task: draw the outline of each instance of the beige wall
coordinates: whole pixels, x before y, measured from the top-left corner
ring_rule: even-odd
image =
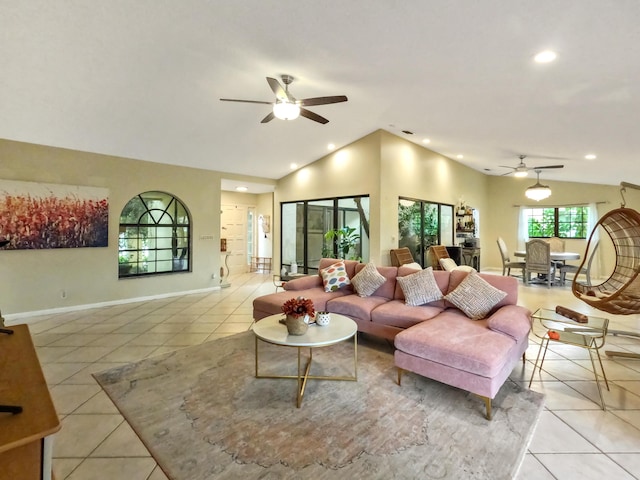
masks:
[[[403,196],[443,203],[456,204],[460,196],[481,212],[486,211],[487,179],[485,175],[436,153],[383,130],[378,130],[306,167],[283,178],[277,183],[274,205],[279,220],[280,202],[366,194],[370,196],[370,260],[379,265],[390,265],[389,250],[397,247],[398,224],[397,219],[398,197]],[[274,255],[279,256],[279,238],[274,239]],[[275,262],[276,268],[280,265],[278,257]]]
[[[541,179],[541,183],[549,185],[552,190],[552,196],[545,200],[538,202],[527,199],[524,194],[526,188],[537,181],[531,174],[527,178],[521,179],[508,176],[487,176],[489,186],[488,193],[488,215],[484,216],[485,238],[483,242],[484,249],[482,254],[483,268],[501,268],[501,260],[496,242],[497,236],[502,236],[510,250],[517,250],[518,243],[519,206],[555,206],[597,203],[598,219],[607,212],[620,206],[621,200],[618,186],[612,186],[547,180],[552,176],[562,176],[555,172]],[[613,250],[605,237],[601,244],[601,253],[597,256],[601,273],[610,272],[614,265],[615,260]],[[565,240],[565,250],[583,253],[586,247],[586,240],[570,240]],[[627,194],[628,206],[636,209],[640,207],[640,192]]]
[[[317,199],[346,196],[369,195],[371,208],[370,217],[370,231],[372,255],[380,237],[380,149],[380,131],[377,131],[322,158],[280,179],[277,184],[274,195],[274,223],[276,230],[273,243],[274,259],[274,269],[279,272],[280,266],[280,203],[289,201]]]
[[[0,179],[39,182],[109,188],[109,246],[104,248],[92,248],[0,251],[0,308],[4,314],[45,310],[134,298],[211,288],[220,284],[210,276],[219,271],[220,173],[36,145],[0,140]],[[181,274],[153,276],[118,280],[118,234],[119,214],[126,203],[136,194],[151,190],[165,191],[178,197],[189,209],[192,222],[192,248],[193,272]],[[63,289],[67,298],[61,298]]]
[[[518,205],[569,205],[598,202],[598,216],[620,205],[619,187],[547,180],[543,174],[542,182],[551,186],[554,195],[538,204],[527,200],[523,192],[536,179],[488,176],[380,129],[277,181],[274,194],[253,195],[220,193],[221,173],[10,141],[0,140],[0,179],[102,187],[110,189],[109,246],[105,248],[0,251],[0,308],[4,314],[24,313],[218,287],[219,281],[210,277],[219,271],[220,206],[222,194],[227,203],[255,204],[258,214],[271,214],[271,236],[259,244],[260,254],[266,256],[272,251],[274,270],[280,270],[280,202],[341,196],[370,195],[371,260],[381,265],[390,263],[388,250],[397,246],[397,201],[400,196],[456,205],[461,197],[479,211],[483,270],[502,267],[495,239],[501,235],[512,250],[517,247]],[[189,208],[193,224],[193,271],[188,273],[119,280],[117,270],[117,237],[119,212],[134,195],[149,190],[166,191],[180,198]],[[611,248],[604,243],[599,261],[604,272],[612,268],[614,260]],[[628,207],[640,208],[640,192],[630,191],[627,195]],[[567,240],[567,250],[584,252],[584,240]],[[60,298],[64,289],[67,298]]]

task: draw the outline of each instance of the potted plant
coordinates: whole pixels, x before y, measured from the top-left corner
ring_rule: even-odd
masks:
[[[309,323],[310,317],[314,317],[315,313],[314,305],[312,301],[304,297],[298,297],[287,300],[282,306],[282,310],[286,317],[285,321],[289,334],[294,335],[303,335],[307,330]]]
[[[344,259],[348,259],[348,256],[351,249],[355,250],[360,239],[360,235],[356,233],[356,228],[346,226],[341,228],[330,230],[324,234],[325,239],[336,244],[338,251],[339,258]],[[333,252],[328,248],[324,251],[327,253],[331,252],[331,255],[326,256],[333,256]],[[353,255],[349,259],[357,260],[360,258]]]

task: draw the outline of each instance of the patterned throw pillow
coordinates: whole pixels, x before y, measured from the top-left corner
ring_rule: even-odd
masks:
[[[325,292],[330,292],[339,290],[341,288],[351,284],[350,280],[347,274],[345,265],[343,261],[336,262],[338,263],[333,264],[326,268],[321,270]]]
[[[405,298],[405,304],[412,306],[418,306],[442,299],[442,292],[438,286],[434,276],[432,266],[425,269],[413,274],[397,278]]]
[[[366,297],[370,296],[385,283],[386,279],[383,275],[379,273],[377,269],[373,263],[368,262],[362,270],[355,275],[351,280],[358,296],[362,297]]]
[[[492,308],[502,300],[508,294],[491,285],[474,272],[471,272],[453,291],[447,294],[444,298],[458,308],[470,318],[474,320],[485,318]]]

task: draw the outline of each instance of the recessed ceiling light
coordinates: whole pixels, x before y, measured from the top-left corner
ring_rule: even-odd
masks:
[[[296,163],[291,163],[290,165],[290,169],[293,170],[297,169],[298,167]]]
[[[425,137],[422,141],[422,143],[427,144],[429,144],[430,143],[430,139],[426,138]]]
[[[249,189],[245,186],[239,186],[235,188],[236,191],[241,192],[245,192]]]
[[[458,159],[462,159],[465,157],[461,154],[460,154],[455,157]]]
[[[597,158],[598,157],[594,154],[586,154],[584,158],[588,160],[593,160]]]
[[[548,63],[553,61],[557,58],[557,54],[554,52],[550,50],[545,50],[535,55],[534,60],[538,63]]]
[[[329,143],[327,147],[330,151],[334,150],[336,148],[334,143]]]

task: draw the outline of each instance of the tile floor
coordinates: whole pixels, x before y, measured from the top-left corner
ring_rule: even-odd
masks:
[[[63,426],[54,441],[54,470],[57,480],[161,480],[166,478],[134,433],[93,379],[90,374],[146,357],[230,335],[250,328],[252,321],[252,300],[257,296],[275,291],[269,274],[246,274],[232,278],[232,287],[206,294],[190,295],[28,319],[42,366]],[[607,411],[600,410],[597,390],[586,351],[577,347],[556,345],[549,351],[541,374],[537,374],[531,388],[546,394],[546,405],[519,474],[518,479],[640,479],[640,360],[604,358],[604,363],[611,389],[604,392]],[[521,286],[519,303],[533,310],[539,307],[555,308],[557,304],[602,316],[572,296],[569,287]],[[532,334],[526,365],[519,364],[512,373],[511,379],[527,386],[538,349],[537,338]],[[640,332],[640,314],[626,317],[607,316],[611,319],[610,328]],[[640,353],[640,339],[608,336],[607,347]]]

